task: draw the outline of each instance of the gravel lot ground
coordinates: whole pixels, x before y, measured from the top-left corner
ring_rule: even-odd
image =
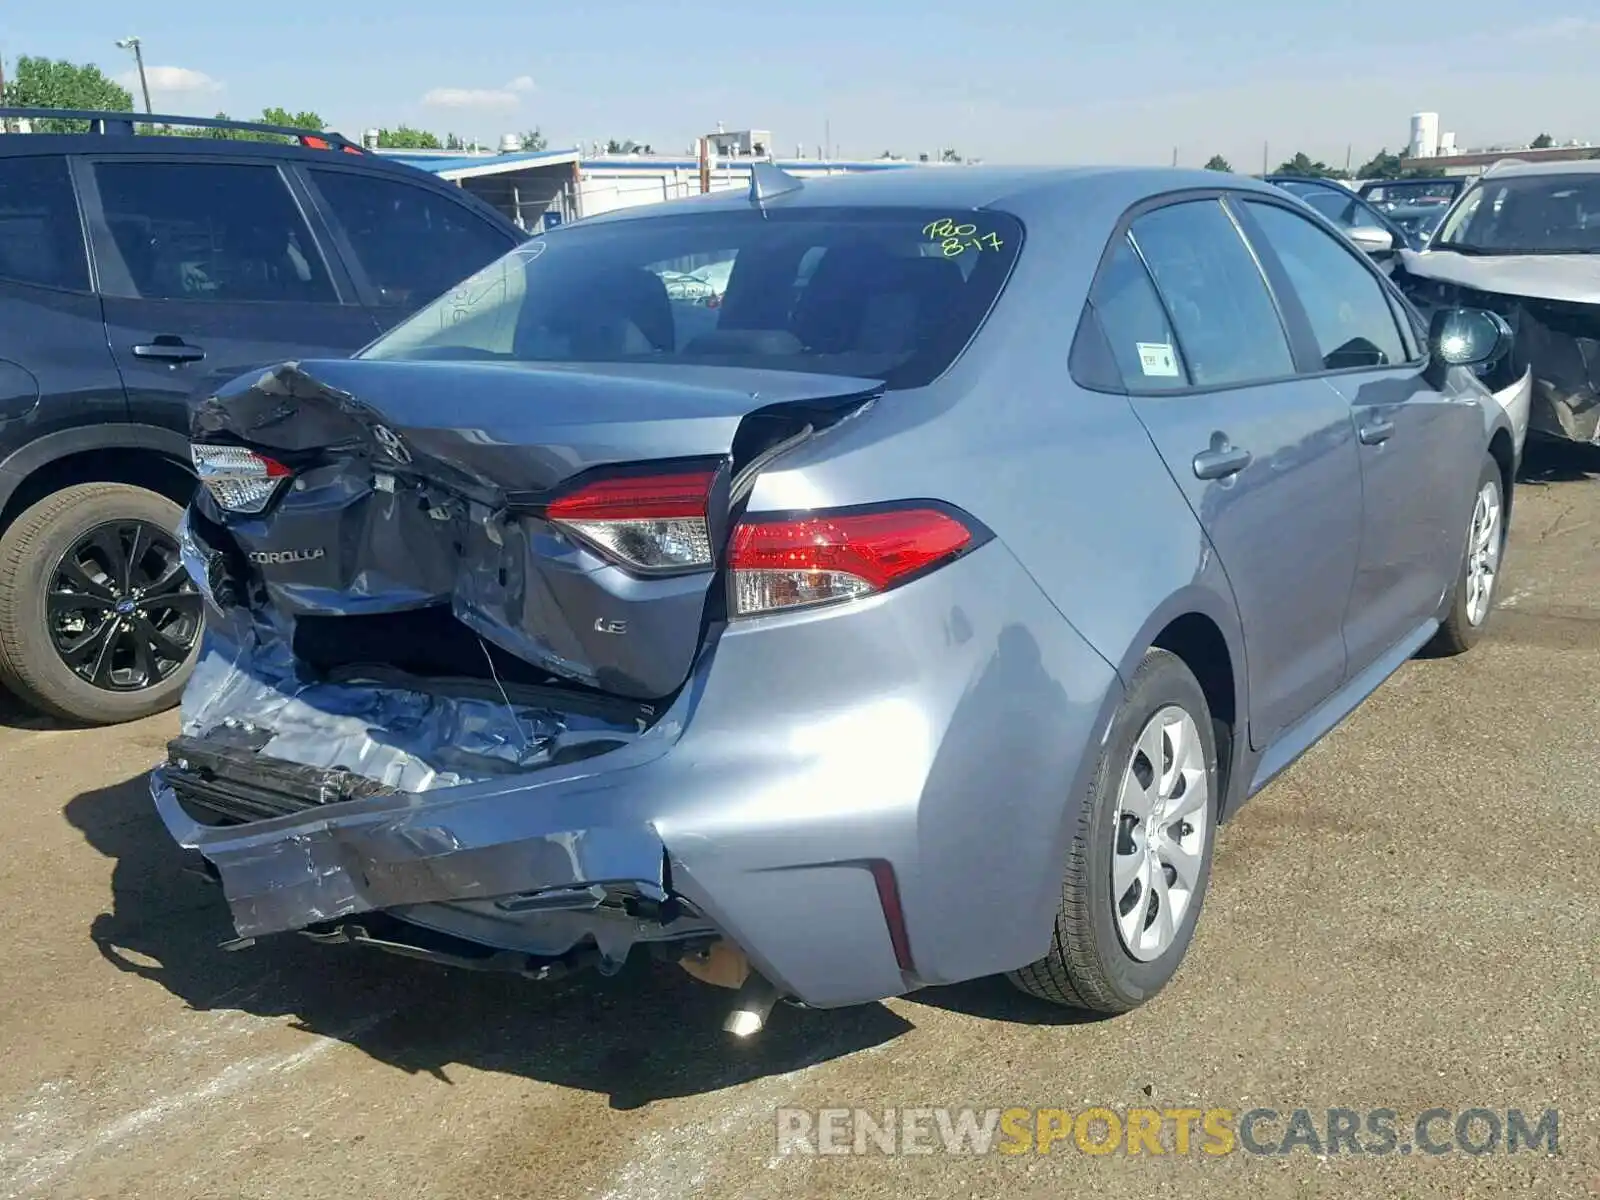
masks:
[[[227,955],[215,947],[232,933],[217,889],[183,872],[145,797],[142,775],[176,727],[171,716],[108,731],[60,731],[13,713],[0,733],[7,824],[1,850],[0,1197],[426,1198],[768,1196],[1294,1196],[1427,1197],[1600,1195],[1600,839],[1594,801],[1600,751],[1600,456],[1572,453],[1534,459],[1520,493],[1495,634],[1464,659],[1416,662],[1223,830],[1206,914],[1186,968],[1171,988],[1141,1012],[1087,1025],[1029,1005],[1000,981],[963,986],[842,1013],[782,1010],[754,1044],[732,1045],[718,1031],[727,996],[666,967],[549,988],[463,974],[290,938]],[[1257,1140],[1277,1142],[1294,1108],[1396,1109],[1402,1133],[1426,1109],[1560,1110],[1560,1153],[1404,1155],[1083,1155],[1068,1137],[1047,1154],[805,1157],[778,1153],[776,1108],[955,1106],[1279,1109]]]

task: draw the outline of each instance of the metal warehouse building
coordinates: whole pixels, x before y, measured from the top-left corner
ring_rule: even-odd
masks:
[[[694,195],[702,191],[701,164],[698,159],[633,155],[584,157],[579,149],[464,155],[448,152],[376,151],[436,174],[476,194],[526,229],[535,232],[566,222],[608,211]],[[776,164],[797,177],[808,178],[834,174],[941,166],[895,159],[855,161],[811,159],[779,159]],[[709,172],[710,191],[748,188],[751,163],[768,160],[742,157],[713,159]]]

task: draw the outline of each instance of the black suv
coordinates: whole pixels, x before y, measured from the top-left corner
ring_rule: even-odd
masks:
[[[72,118],[88,122],[86,134],[0,134],[0,680],[40,712],[82,723],[105,724],[146,716],[174,704],[198,654],[202,607],[180,563],[176,530],[194,487],[188,444],[186,399],[196,390],[285,359],[347,355],[527,237],[512,222],[469,194],[420,170],[375,156],[338,135],[198,118],[0,109],[0,121]],[[162,135],[161,125],[245,129],[294,139],[276,142]]]

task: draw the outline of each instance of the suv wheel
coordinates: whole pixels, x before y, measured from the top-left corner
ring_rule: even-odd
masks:
[[[1045,957],[1009,976],[1026,993],[1069,1007],[1106,1014],[1122,1013],[1145,1003],[1167,984],[1184,958],[1200,912],[1209,876],[1218,805],[1215,733],[1203,690],[1181,658],[1154,648],[1145,654],[1113,723],[1073,839],[1051,947]]]
[[[78,723],[102,725],[138,719],[171,707],[177,700],[199,654],[203,603],[182,565],[175,533],[183,510],[157,493],[127,485],[94,483],[63,489],[24,511],[0,539],[0,676],[19,697],[44,713]]]

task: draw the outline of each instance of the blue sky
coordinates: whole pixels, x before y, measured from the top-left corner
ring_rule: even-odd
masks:
[[[1412,111],[1436,111],[1461,146],[1525,142],[1541,131],[1600,142],[1600,12],[1591,0],[1449,0],[1447,4],[1360,0],[1163,0],[1085,5],[1054,0],[793,0],[786,4],[611,0],[561,5],[520,0],[321,0],[167,0],[130,6],[101,0],[0,5],[0,52],[94,61],[112,75],[128,76],[133,60],[113,42],[132,33],[142,38],[158,111],[247,115],[267,105],[314,109],[342,132],[402,123],[483,138],[538,125],[556,146],[628,137],[674,152],[717,125],[770,129],[779,152],[815,152],[827,128],[842,155],[913,154],[947,145],[994,162],[1132,162],[1197,164],[1219,151],[1241,169],[1259,169],[1265,142],[1274,165],[1298,148],[1336,165],[1404,144]]]

